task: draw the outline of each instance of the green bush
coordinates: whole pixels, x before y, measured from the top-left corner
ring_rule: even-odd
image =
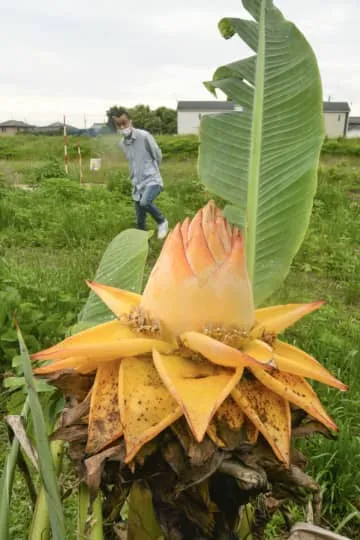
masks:
[[[360,139],[356,138],[352,139],[342,138],[336,139],[326,139],[323,145],[322,149],[322,153],[331,155],[354,156],[360,156]]]
[[[171,136],[160,136],[156,138],[162,151],[165,159],[172,158],[192,158],[197,157],[199,144],[199,138],[195,135],[184,136],[176,135]]]
[[[45,179],[54,178],[64,178],[64,164],[60,162],[54,158],[48,162],[34,171],[34,182],[41,182]]]

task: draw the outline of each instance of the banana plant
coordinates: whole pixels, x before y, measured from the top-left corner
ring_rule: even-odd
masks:
[[[263,474],[236,462],[236,453],[222,455],[222,447],[237,448],[225,438],[233,431],[247,440],[255,452],[260,432],[275,453],[268,458],[277,472],[283,463],[282,473],[290,472],[291,402],[300,407],[331,429],[335,427],[304,378],[314,378],[345,391],[346,387],[304,352],[276,339],[276,335],[322,303],[282,306],[254,311],[252,292],[257,305],[267,299],[284,279],[308,227],[316,184],[316,173],[323,136],[322,91],[315,55],[304,37],[274,6],[272,0],[242,0],[253,20],[222,19],[219,31],[227,39],[236,34],[257,54],[219,68],[207,86],[212,93],[220,90],[238,106],[232,112],[202,118],[199,164],[200,177],[208,189],[228,201],[226,217],[245,230],[246,254],[244,258],[242,232],[230,226],[212,201],[199,211],[191,223],[188,218],[171,233],[141,297],[140,293],[147,250],[147,233],[124,231],[107,249],[92,287],[103,303],[92,292],[74,330],[80,333],[45,351],[33,355],[33,359],[54,361],[35,370],[37,375],[49,375],[69,367],[85,374],[96,372],[89,409],[86,453],[99,462],[103,452],[118,452],[117,457],[131,472],[135,457],[138,476],[147,456],[156,451],[157,458],[145,473],[154,497],[147,496],[147,520],[139,520],[139,499],[133,489],[130,496],[129,530],[135,539],[152,528],[151,539],[160,536],[151,504],[159,504],[162,529],[181,526],[203,531],[209,538],[235,527],[221,473],[236,479],[231,485],[236,491],[239,479],[251,493],[267,488]],[[80,537],[88,520],[89,493],[81,487],[79,526]],[[159,481],[159,462],[172,480],[168,492]],[[101,538],[103,534],[100,516],[90,537]],[[117,483],[111,475],[112,485],[122,488],[120,476]],[[245,369],[254,376],[242,378]],[[207,443],[214,452],[209,460]],[[101,501],[98,497],[95,507],[100,511]],[[89,332],[79,331],[96,325]],[[105,303],[117,317],[112,316]]]

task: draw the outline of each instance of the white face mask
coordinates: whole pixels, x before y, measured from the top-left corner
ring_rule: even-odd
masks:
[[[120,133],[125,137],[131,136],[130,135],[132,131],[132,127],[130,126],[126,128],[120,130]]]

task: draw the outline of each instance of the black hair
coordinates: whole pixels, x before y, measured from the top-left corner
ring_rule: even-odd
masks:
[[[116,117],[114,118],[118,118],[124,115],[130,120],[132,119],[132,118],[129,112],[125,109],[122,109],[122,108],[118,110],[114,116]]]

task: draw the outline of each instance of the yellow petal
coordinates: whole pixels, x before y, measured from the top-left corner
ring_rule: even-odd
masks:
[[[158,351],[154,350],[153,355],[155,366],[162,380],[181,407],[194,436],[198,443],[202,441],[210,422],[220,405],[230,393],[242,375],[243,370],[242,366],[236,370],[225,370],[209,363],[182,358],[181,356],[165,356]]]
[[[94,384],[91,393],[91,397],[89,418],[88,437],[86,449],[86,454],[95,454],[108,445],[117,439],[122,435],[122,429],[118,399],[119,360],[101,366],[97,371]]]
[[[245,419],[243,412],[231,396],[229,396],[220,406],[216,414],[216,419],[218,422],[226,424],[226,426],[233,430],[237,430],[241,429],[244,423]]]
[[[163,384],[152,362],[142,357],[134,359],[123,358],[120,366],[119,375],[119,398],[120,414],[123,427],[127,451],[126,462],[131,461],[143,445],[152,439],[182,415],[181,409]]]
[[[252,337],[261,337],[264,332],[279,334],[306,315],[318,309],[323,305],[323,301],[316,302],[305,304],[291,304],[274,306],[255,310],[255,325],[251,333]]]
[[[336,378],[324,367],[315,359],[303,351],[289,344],[277,340],[274,345],[274,358],[276,366],[279,370],[303,377],[309,378],[339,389],[345,391],[349,388]]]
[[[275,367],[274,358],[274,354],[272,348],[267,344],[262,341],[257,339],[253,339],[246,342],[243,348],[243,352],[254,359],[259,363],[271,367]]]
[[[252,380],[242,379],[233,391],[232,396],[242,410],[259,430],[270,445],[278,459],[283,462],[289,465],[290,459],[290,449],[291,419],[289,403],[254,379]]]
[[[31,355],[32,360],[40,360],[48,357],[48,354],[68,347],[100,342],[112,341],[124,339],[130,339],[135,337],[135,334],[125,325],[116,320],[108,322],[96,326],[69,337],[55,345],[47,349]]]
[[[32,357],[36,359],[65,359],[69,357],[78,358],[86,358],[99,364],[122,358],[128,356],[133,356],[148,353],[155,347],[162,352],[167,352],[171,351],[172,346],[163,341],[149,338],[136,337],[134,333],[132,339],[124,339],[115,341],[103,342],[93,342],[81,344],[66,346],[62,348],[59,347],[54,350],[41,351]]]
[[[86,361],[86,357],[82,356],[83,357],[71,357],[71,356],[65,359],[53,362],[45,366],[42,366],[33,370],[35,375],[47,375],[55,372],[60,370],[71,369],[78,371],[80,366],[82,366]]]
[[[141,300],[141,295],[128,291],[116,288],[99,283],[87,281],[88,286],[95,292],[112,312],[118,317],[124,314],[128,314],[132,308],[139,305]]]
[[[218,447],[227,447],[234,448],[238,447],[240,441],[244,440],[244,434],[242,430],[245,420],[245,415],[231,396],[228,396],[226,400],[221,404],[212,421],[207,431],[208,435]]]
[[[337,428],[332,419],[328,416],[316,394],[310,385],[301,377],[287,373],[275,371],[271,374],[267,373],[263,370],[255,368],[250,369],[256,377],[268,388],[287,400],[301,408],[307,412],[312,416],[331,429],[336,430]]]
[[[204,334],[196,332],[186,332],[181,335],[181,339],[184,345],[192,350],[201,354],[213,363],[221,366],[237,368],[249,366],[259,366],[264,364],[263,357],[268,358],[270,369],[272,354],[271,348],[261,342],[259,344],[253,343],[249,344],[248,349],[244,348],[244,351],[240,351]],[[259,363],[251,354],[257,353],[260,359]]]

